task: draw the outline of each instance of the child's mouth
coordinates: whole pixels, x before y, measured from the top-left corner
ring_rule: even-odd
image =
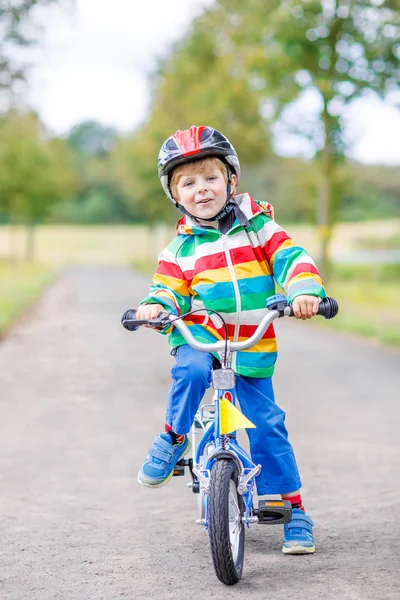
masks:
[[[211,200],[213,199],[203,199],[205,200],[201,200],[197,203],[200,204],[206,204],[213,201]]]

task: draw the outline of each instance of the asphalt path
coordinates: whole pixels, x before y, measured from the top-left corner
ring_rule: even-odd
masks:
[[[303,500],[314,521],[317,552],[309,556],[284,556],[281,552],[282,527],[253,525],[246,533],[246,554],[242,581],[229,589],[218,582],[213,571],[206,532],[195,523],[197,515],[196,497],[185,485],[189,478],[174,478],[165,488],[150,490],[139,486],[135,477],[152,439],[162,428],[172,360],[165,337],[145,328],[131,335],[119,325],[122,311],[137,304],[147,290],[148,279],[123,268],[87,268],[67,268],[52,288],[0,345],[0,600],[87,600],[207,598],[297,599],[385,600],[400,599],[400,352],[302,322],[286,319],[277,323],[280,357],[274,381],[277,400],[287,412],[287,423],[303,480]]]

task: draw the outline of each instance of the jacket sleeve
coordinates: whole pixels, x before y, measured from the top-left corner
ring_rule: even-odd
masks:
[[[279,285],[287,294],[289,304],[291,304],[296,297],[302,295],[310,295],[324,298],[326,294],[321,276],[313,260],[307,253],[305,249],[296,245],[284,229],[275,222],[267,217],[267,220],[262,230],[263,234],[263,240],[266,256],[275,280]]]
[[[191,296],[189,291],[190,281],[186,280],[180,266],[176,263],[174,253],[167,247],[160,253],[158,268],[154,276],[152,285],[147,296],[142,301],[139,305],[148,304],[159,304],[163,306],[167,312],[178,316],[187,312],[191,309]],[[171,328],[169,325],[168,328],[162,330],[162,333],[169,333]]]

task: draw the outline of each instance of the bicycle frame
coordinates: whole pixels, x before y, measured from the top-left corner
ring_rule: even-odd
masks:
[[[196,414],[195,421],[200,424],[204,432],[196,451],[195,434],[195,425],[192,426],[193,471],[199,482],[199,493],[204,492],[204,517],[196,521],[208,528],[208,497],[210,476],[212,467],[215,461],[219,457],[231,458],[237,463],[239,474],[238,492],[243,496],[245,507],[244,521],[248,528],[253,520],[252,511],[255,488],[255,478],[261,470],[261,466],[253,463],[248,454],[237,441],[235,432],[220,435],[220,400],[225,398],[232,402],[233,406],[237,406],[237,396],[235,388],[227,390],[215,390],[213,401],[214,412],[208,414],[208,418],[204,418],[204,408],[211,405],[203,405]],[[200,462],[209,444],[214,446],[213,450],[207,455],[204,462]]]

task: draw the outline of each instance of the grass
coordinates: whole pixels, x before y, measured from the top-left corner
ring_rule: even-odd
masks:
[[[35,257],[38,262],[54,265],[78,264],[129,265],[132,260],[149,261],[155,260],[161,250],[175,234],[175,228],[161,225],[152,228],[138,225],[93,226],[39,225],[35,227]],[[391,220],[354,223],[340,223],[335,228],[330,248],[332,256],[339,258],[359,249],[366,243],[373,244],[378,237],[382,246],[397,249],[397,241],[400,234],[400,218]],[[10,227],[0,225],[0,257],[6,257],[10,254],[21,260],[25,257],[26,233],[24,227]],[[299,245],[304,246],[311,256],[318,257],[319,243],[316,228],[310,225],[287,225],[287,231]]]
[[[336,265],[333,275],[328,287],[328,293],[338,300],[340,308],[338,316],[334,320],[323,322],[325,326],[365,336],[387,345],[400,346],[400,264],[392,265],[350,265],[342,266]]]
[[[45,288],[52,280],[54,276],[54,270],[48,266],[35,263],[10,263],[0,262],[0,337],[2,337],[10,326],[41,294]]]
[[[400,285],[389,284],[384,288],[379,288],[371,283],[366,283],[361,287],[356,283],[333,281],[330,287],[332,294],[339,302],[340,311],[334,321],[325,321],[326,326],[336,329],[354,333],[374,339],[385,344],[400,346],[400,325],[399,302],[394,299],[400,295]]]
[[[40,225],[35,227],[34,239],[35,243],[35,260],[41,263],[57,266],[70,265],[128,265],[132,258],[143,259],[156,258],[158,253],[173,235],[173,231],[161,227],[151,229],[146,226],[119,225],[113,226],[94,226]],[[18,260],[23,260],[25,256],[26,240],[26,230],[22,227],[13,227],[11,231],[7,226],[0,226],[0,259],[11,255]]]
[[[400,233],[398,233],[387,237],[375,237],[377,236],[360,237],[357,241],[357,246],[362,249],[373,250],[383,250],[400,249]]]

